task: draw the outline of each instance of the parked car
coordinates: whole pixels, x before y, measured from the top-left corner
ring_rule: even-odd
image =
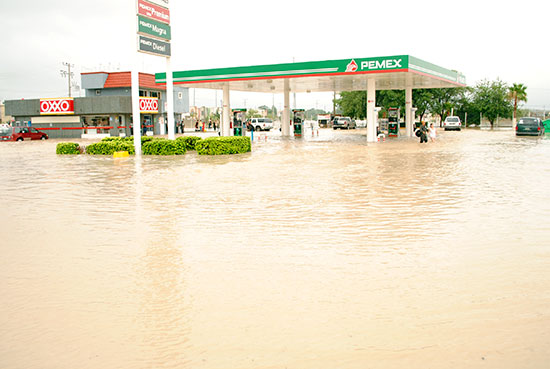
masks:
[[[444,129],[445,131],[450,130],[461,130],[461,122],[459,117],[457,116],[447,116],[443,124]]]
[[[249,118],[246,123],[248,129],[252,128],[255,131],[270,131],[273,127],[273,122],[271,119],[267,118]]]
[[[528,117],[524,117],[519,119],[516,126],[516,136],[525,135],[534,135],[538,136],[544,134],[545,130],[544,124],[540,118]]]
[[[340,129],[355,129],[356,125],[355,121],[348,117],[335,117],[333,121],[333,129],[335,130],[339,128]]]
[[[32,127],[20,127],[2,126],[0,129],[0,141],[12,141],[35,140],[43,140],[48,139],[48,135]]]

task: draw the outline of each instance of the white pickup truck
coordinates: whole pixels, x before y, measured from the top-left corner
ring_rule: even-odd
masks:
[[[273,122],[271,119],[267,118],[249,118],[246,123],[248,129],[252,128],[255,131],[268,131],[272,129],[273,127]]]

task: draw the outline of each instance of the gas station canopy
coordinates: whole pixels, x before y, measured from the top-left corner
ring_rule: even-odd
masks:
[[[173,82],[188,87],[222,90],[227,84],[230,90],[239,91],[278,93],[284,93],[284,80],[289,80],[289,87],[292,92],[314,92],[367,90],[367,80],[372,79],[376,80],[376,89],[383,90],[459,87],[465,86],[465,76],[455,70],[449,70],[409,55],[392,56],[305,62],[211,69],[173,72]],[[155,78],[157,83],[166,83],[166,73],[156,73]]]

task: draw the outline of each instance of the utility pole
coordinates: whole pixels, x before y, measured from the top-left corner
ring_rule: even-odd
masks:
[[[67,71],[62,69],[60,72],[62,77],[67,77],[68,79],[68,96],[71,97],[71,80],[74,74],[74,73],[71,72],[71,67],[74,67],[74,64],[70,64],[69,62],[63,62],[61,63],[69,69]]]

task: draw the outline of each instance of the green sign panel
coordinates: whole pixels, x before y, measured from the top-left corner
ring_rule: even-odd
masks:
[[[170,56],[171,52],[170,43],[155,39],[139,35],[138,38],[139,46],[138,51],[155,55],[160,56]]]
[[[159,38],[166,40],[171,40],[171,30],[170,25],[147,18],[142,16],[138,16],[138,32],[141,33]]]

